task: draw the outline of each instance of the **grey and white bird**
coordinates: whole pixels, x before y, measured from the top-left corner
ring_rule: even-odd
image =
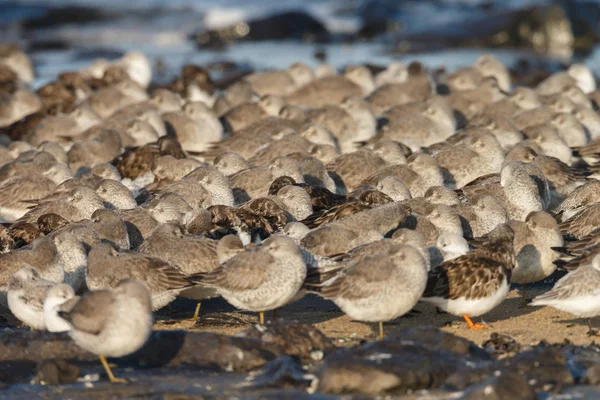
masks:
[[[43,309],[44,300],[47,292],[55,283],[41,278],[38,272],[33,268],[29,266],[24,267],[15,272],[8,282],[8,290],[7,297],[9,310],[14,314],[14,316],[26,325],[37,330],[41,330],[46,328]]]
[[[144,254],[131,251],[121,251],[113,244],[104,242],[93,246],[88,255],[88,264],[86,278],[87,287],[92,290],[110,289],[115,287],[122,279],[136,279],[144,283],[148,288],[152,297],[152,309],[157,310],[172,302],[182,291],[195,285],[191,279],[174,266],[160,259]]]
[[[551,290],[534,298],[530,305],[533,306],[550,306],[569,313],[579,317],[588,319],[589,335],[594,335],[598,334],[591,328],[590,318],[600,315],[600,255],[596,255],[589,264],[582,265],[561,278],[554,286]]]
[[[248,247],[217,268],[203,276],[200,280],[204,284],[214,287],[223,298],[237,308],[260,313],[260,323],[264,325],[264,312],[282,307],[293,299],[301,288],[307,273],[307,268],[299,248],[292,239],[286,236],[273,235],[260,244]]]
[[[394,319],[410,311],[420,298],[426,286],[428,266],[422,254],[415,247],[396,243],[387,253],[361,257],[343,267],[336,275],[321,284],[320,294],[323,298],[331,300],[353,319],[368,322],[377,322],[379,326],[379,338],[384,339],[383,322]]]
[[[60,311],[58,315],[70,325],[69,335],[77,345],[90,352],[98,355],[112,383],[127,383],[127,381],[114,376],[107,362],[105,357],[123,357],[140,349],[148,340],[152,331],[153,318],[152,313],[152,302],[149,290],[142,282],[131,279],[127,279],[119,282],[113,290],[101,290],[86,292],[69,311]]]
[[[51,287],[47,290],[45,298],[43,302],[43,313],[46,329],[50,332],[68,332],[71,328],[68,322],[61,318],[58,313],[61,311],[68,311],[79,300],[79,296],[76,296],[73,288],[67,284],[59,284]]]

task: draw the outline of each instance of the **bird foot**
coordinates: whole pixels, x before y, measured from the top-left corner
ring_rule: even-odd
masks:
[[[587,336],[592,337],[600,337],[600,334],[598,330],[592,329],[587,331]]]
[[[473,323],[473,324],[468,326],[470,330],[471,329],[477,330],[482,329],[486,329],[490,328],[490,326],[486,324]]]
[[[489,325],[486,324],[474,323],[472,321],[467,315],[462,316],[470,329],[485,329],[489,328]]]
[[[110,378],[110,382],[112,383],[125,384],[129,383],[126,379],[120,378],[119,378],[112,376],[114,377],[108,377]]]

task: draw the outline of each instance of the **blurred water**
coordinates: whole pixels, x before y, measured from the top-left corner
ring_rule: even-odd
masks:
[[[105,0],[101,2],[94,0],[16,0],[8,2],[0,2],[0,36],[2,40],[20,43],[27,47],[32,43],[60,43],[54,50],[44,45],[35,47],[31,53],[39,76],[34,85],[39,86],[56,77],[59,72],[81,68],[100,56],[111,58],[133,49],[142,51],[154,62],[160,62],[167,74],[175,73],[184,63],[205,63],[219,61],[231,61],[248,65],[255,69],[272,68],[285,68],[292,62],[301,61],[311,65],[318,64],[313,54],[318,50],[324,50],[328,63],[337,68],[356,63],[385,64],[398,57],[389,53],[390,45],[385,36],[373,41],[354,41],[349,44],[339,40],[323,45],[292,41],[242,42],[226,47],[223,51],[200,50],[188,38],[190,34],[208,28],[218,28],[251,18],[264,17],[280,11],[303,9],[320,20],[333,35],[353,34],[360,28],[363,18],[390,17],[390,13],[397,13],[391,17],[401,24],[403,30],[414,32],[425,31],[433,27],[461,20],[467,11],[470,17],[485,17],[487,7],[475,7],[490,0],[446,0],[389,2],[391,9],[372,7],[367,0],[196,0],[127,0]],[[108,14],[107,18],[85,23],[70,23],[47,27],[31,26],[24,27],[19,21],[45,15],[49,10],[73,5],[88,7]],[[418,59],[430,67],[445,66],[452,69],[471,63],[483,50],[461,49],[400,56],[403,61]],[[550,0],[509,0],[493,2],[495,9],[517,9],[525,6],[550,4]],[[516,58],[534,56],[523,51],[497,50],[493,52],[506,63],[512,63]],[[596,69],[598,55],[595,51],[586,63]]]

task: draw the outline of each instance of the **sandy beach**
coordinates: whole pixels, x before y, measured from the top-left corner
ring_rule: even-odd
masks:
[[[535,345],[542,341],[552,344],[568,341],[576,345],[588,345],[598,339],[587,335],[587,321],[550,307],[521,307],[520,288],[513,288],[502,304],[476,321],[490,324],[488,329],[475,330],[469,329],[463,319],[444,313],[439,313],[431,304],[419,303],[411,313],[384,325],[387,336],[394,339],[396,332],[402,329],[427,325],[437,327],[444,331],[470,340],[481,346],[494,333],[510,336],[522,346]],[[349,347],[368,341],[376,340],[376,325],[354,321],[343,313],[332,303],[321,299],[314,295],[309,295],[304,298],[277,311],[277,319],[313,325],[331,339],[336,346]],[[205,300],[198,323],[185,319],[193,313],[194,303],[186,300],[181,300],[173,304],[171,309],[160,310],[153,329],[160,330],[184,329],[189,331],[208,332],[229,335],[234,335],[248,328],[259,321],[256,314],[237,312],[221,299]],[[551,288],[551,284],[538,284],[527,291],[529,299]],[[592,327],[596,329],[598,322],[592,318]],[[267,314],[267,322],[272,318],[272,314]]]

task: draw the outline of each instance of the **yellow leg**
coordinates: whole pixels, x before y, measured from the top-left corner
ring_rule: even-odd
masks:
[[[273,312],[273,320],[274,322],[277,318],[277,309],[274,309]]]
[[[383,322],[381,321],[378,322],[379,328],[379,339],[382,340],[384,339]]]
[[[201,308],[201,302],[200,300],[197,304],[194,315],[192,318],[193,321],[196,321],[198,319],[200,310]]]
[[[475,323],[473,323],[471,319],[467,315],[463,315],[463,317],[467,323],[469,328],[472,329],[486,329],[490,327],[487,325]]]
[[[264,325],[264,312],[259,312],[259,321],[261,325]]]
[[[103,356],[99,356],[99,358],[104,368],[107,373],[109,378],[112,383],[128,383],[127,380],[120,378],[116,378],[113,374],[109,366],[105,357]]]

